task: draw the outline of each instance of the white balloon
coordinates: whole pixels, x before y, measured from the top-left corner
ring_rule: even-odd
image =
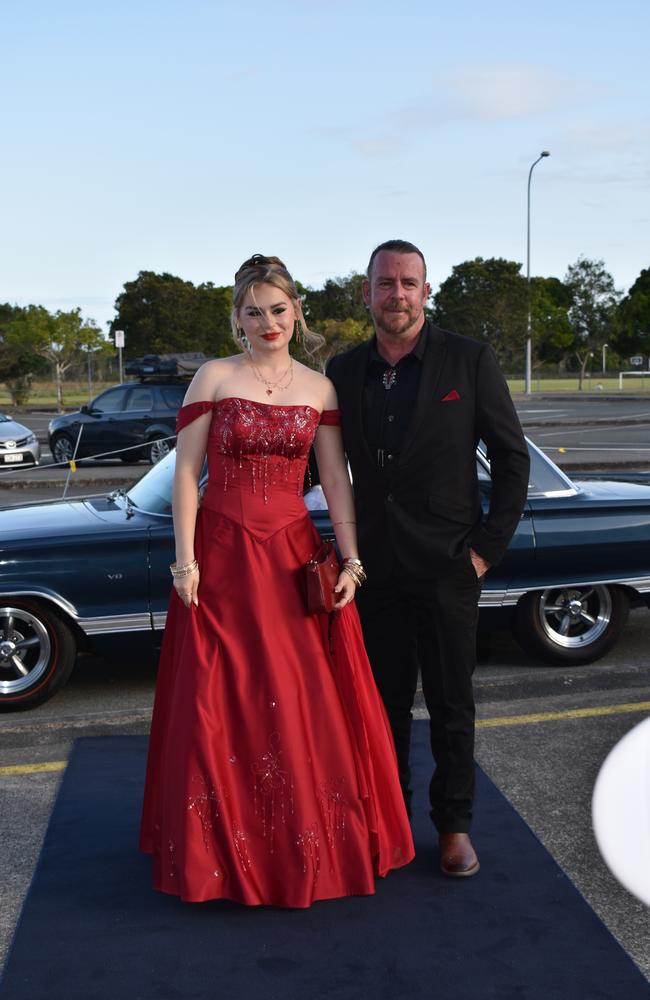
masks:
[[[650,717],[637,725],[616,744],[603,763],[595,784],[592,801],[592,821],[597,844],[605,863],[620,883],[644,903],[650,906]]]

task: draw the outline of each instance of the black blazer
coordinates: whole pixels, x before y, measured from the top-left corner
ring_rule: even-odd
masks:
[[[448,568],[450,560],[465,558],[469,545],[492,565],[502,558],[519,521],[526,497],[530,458],[507,385],[490,346],[444,330],[427,321],[425,329],[427,343],[417,398],[396,467],[389,474],[380,472],[368,447],[363,430],[363,393],[370,341],[330,360],[326,371],[336,388],[341,411],[344,444],[353,477],[360,554],[370,578],[378,582],[388,577],[395,562],[408,574],[425,578]],[[492,485],[489,513],[484,519],[480,505],[475,453],[478,440],[484,440],[491,463]]]

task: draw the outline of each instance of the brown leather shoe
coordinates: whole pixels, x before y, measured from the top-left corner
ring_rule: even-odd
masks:
[[[452,877],[469,877],[474,875],[479,871],[480,865],[468,833],[439,833],[440,861],[442,874]]]

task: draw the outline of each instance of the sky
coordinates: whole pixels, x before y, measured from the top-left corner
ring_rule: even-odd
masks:
[[[105,329],[123,285],[143,270],[172,273],[195,283],[231,284],[238,265],[253,252],[280,255],[298,280],[317,289],[329,278],[364,270],[372,247],[389,238],[409,239],[424,251],[434,292],[456,264],[478,256],[516,259],[526,274],[526,198],[529,167],[544,149],[551,153],[534,168],[531,189],[531,274],[562,277],[580,255],[602,260],[624,291],[650,263],[650,59],[650,4],[645,0],[548,0],[543,4],[423,0],[289,0],[230,2],[199,0],[0,0],[1,221],[0,240],[0,302],[42,304],[52,311],[76,308]]]

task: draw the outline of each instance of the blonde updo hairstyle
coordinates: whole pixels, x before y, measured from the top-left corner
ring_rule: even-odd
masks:
[[[282,260],[277,257],[255,254],[242,264],[236,273],[233,291],[233,306],[231,314],[231,326],[234,341],[240,350],[245,350],[237,320],[238,314],[249,291],[259,284],[268,284],[277,287],[293,301],[297,316],[295,331],[296,339],[310,357],[326,343],[324,337],[308,328],[303,315],[301,300],[294,281]]]

